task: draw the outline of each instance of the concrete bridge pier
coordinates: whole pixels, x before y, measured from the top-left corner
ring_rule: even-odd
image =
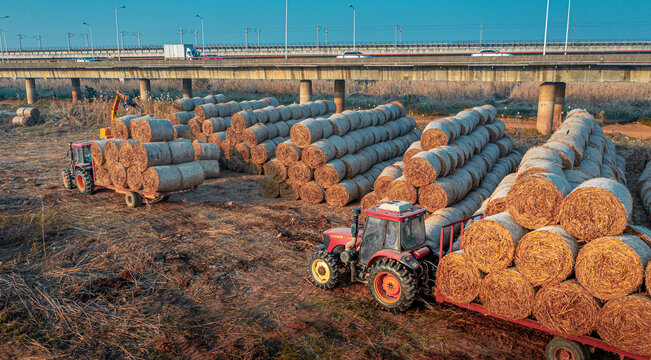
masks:
[[[336,105],[336,112],[339,113],[343,112],[345,108],[345,80],[334,80],[334,101]]]
[[[553,123],[553,128],[554,130],[558,128],[562,121],[564,102],[566,86],[566,83],[562,82],[555,82],[554,85],[554,100]]]
[[[71,78],[72,96],[72,101],[75,102],[81,100],[83,96],[82,95],[80,84],[80,79],[78,78]]]
[[[555,90],[555,83],[551,82],[545,82],[540,85],[539,94],[539,101],[537,115],[537,131],[544,135],[551,135],[554,116]]]
[[[150,79],[141,79],[139,80],[140,90],[140,99],[143,100],[150,100],[151,98],[151,90]]]
[[[36,92],[35,79],[33,78],[27,78],[25,79],[26,89],[26,95],[27,103],[29,104],[33,104],[36,102],[37,96]]]
[[[182,79],[182,85],[183,97],[186,98],[192,98],[192,79]]]
[[[308,102],[311,101],[312,97],[312,81],[310,80],[301,80],[300,83],[299,90],[300,100],[300,104],[303,104]]]

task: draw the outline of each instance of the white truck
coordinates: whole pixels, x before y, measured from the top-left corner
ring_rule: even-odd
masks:
[[[201,54],[191,45],[185,44],[164,44],[164,59],[184,59],[191,60],[194,58],[200,58]]]

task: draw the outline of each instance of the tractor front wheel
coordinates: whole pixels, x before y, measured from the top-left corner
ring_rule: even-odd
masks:
[[[94,185],[92,177],[90,173],[84,169],[79,168],[75,170],[75,178],[77,187],[80,193],[86,195],[91,195],[94,191]]]
[[[72,175],[69,169],[63,169],[61,172],[62,179],[62,183],[65,189],[73,189],[74,187]]]
[[[309,260],[308,273],[309,280],[315,285],[323,289],[333,289],[337,284],[339,273],[339,264],[335,256],[324,250],[318,250],[312,254]]]
[[[396,312],[402,312],[408,309],[412,304],[415,298],[417,292],[415,275],[407,269],[401,264],[391,259],[382,259],[373,265],[369,271],[368,284],[370,292],[378,305],[386,310]]]

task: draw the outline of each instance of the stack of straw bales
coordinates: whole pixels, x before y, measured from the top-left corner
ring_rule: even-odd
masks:
[[[411,144],[419,139],[420,134],[413,119],[405,116],[406,112],[403,106],[396,101],[370,110],[353,111],[349,110],[327,117],[306,119],[292,126],[289,139],[277,145],[275,153],[276,158],[268,162],[264,168],[266,177],[259,182],[262,195],[273,197],[280,196],[284,198],[295,200],[299,199],[313,203],[320,203],[324,201],[334,206],[344,206],[349,203],[361,199],[372,190],[373,184],[382,171],[401,157]]]
[[[178,111],[189,112],[194,110],[198,106],[205,104],[209,104],[226,103],[226,97],[222,94],[212,94],[204,97],[197,97],[189,98],[191,97],[186,97],[173,101],[172,106],[173,109]]]
[[[638,188],[639,194],[645,209],[650,216],[651,214],[651,160],[646,165],[644,170],[641,175],[637,186]]]
[[[167,192],[188,189],[198,186],[206,179],[218,177],[220,169],[219,165],[220,151],[218,146],[209,143],[184,139],[175,139],[174,125],[168,120],[160,119],[149,115],[141,117],[127,116],[117,118],[112,125],[115,137],[114,139],[94,141],[90,148],[94,165],[95,179],[98,184],[111,185],[121,188],[151,192]]]
[[[626,225],[631,214],[632,200],[625,184],[623,159],[615,154],[614,147],[588,112],[576,110],[571,112],[548,142],[525,153],[516,173],[506,177],[485,205],[487,217],[470,225],[463,235],[463,249],[442,257],[437,274],[437,285],[442,294],[452,300],[467,303],[479,299],[489,311],[516,319],[534,316],[543,326],[560,333],[574,336],[589,335],[595,330],[609,344],[622,350],[646,356],[651,355],[651,297],[644,290],[645,280],[647,292],[650,287],[651,235],[647,229]]]
[[[13,126],[32,126],[40,122],[40,112],[38,108],[28,107],[19,107],[16,112],[16,117],[12,118],[12,122],[11,122]]]

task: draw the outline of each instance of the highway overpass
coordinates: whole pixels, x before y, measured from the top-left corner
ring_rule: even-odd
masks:
[[[543,43],[535,42],[456,42],[454,43],[411,43],[389,44],[357,44],[355,49],[366,54],[385,55],[451,54],[468,54],[477,52],[483,49],[496,49],[506,53],[523,54],[543,53]],[[651,52],[651,41],[628,41],[624,42],[579,42],[569,43],[567,51],[571,53],[600,53]],[[31,59],[71,59],[94,56],[91,48],[73,48],[71,49],[13,49],[5,52],[5,57],[12,60]],[[284,56],[285,48],[283,44],[257,46],[252,44],[248,46],[236,45],[206,46],[205,53],[214,55],[227,56]],[[288,46],[288,54],[294,56],[334,56],[353,49],[353,44],[293,44]],[[121,57],[128,58],[148,58],[163,57],[163,46],[147,46],[145,47],[128,47],[121,50]],[[94,48],[94,54],[95,58],[117,58],[117,48]],[[565,53],[565,42],[548,42],[547,47],[547,53]],[[201,45],[196,48],[202,50]]]

